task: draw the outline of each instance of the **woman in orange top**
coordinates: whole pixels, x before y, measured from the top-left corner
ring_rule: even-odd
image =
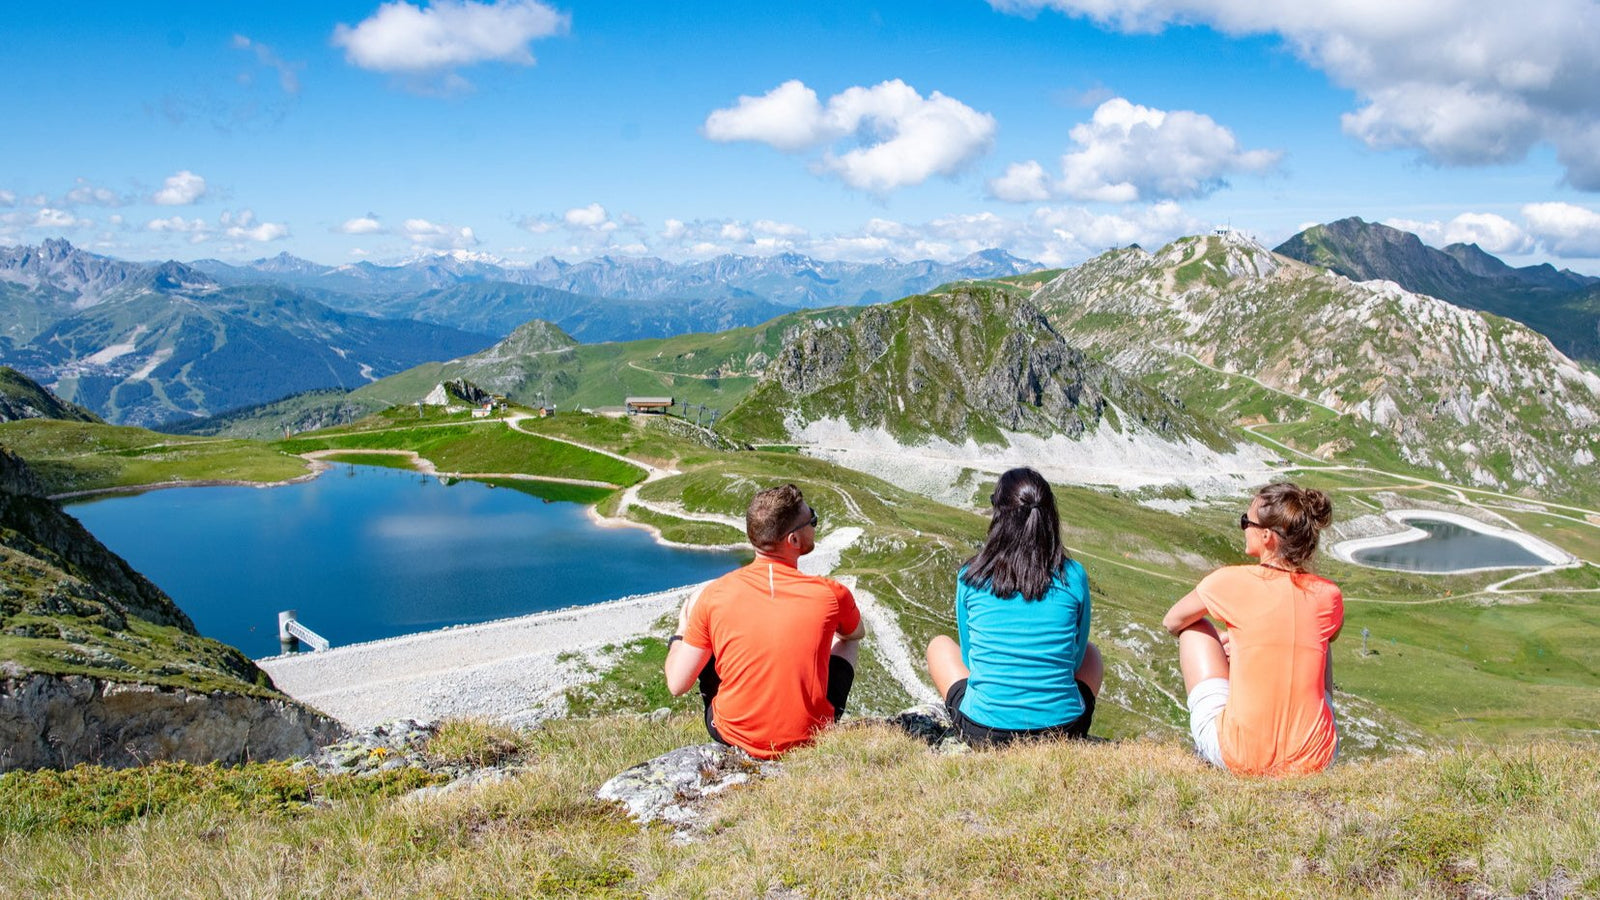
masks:
[[[1343,626],[1343,599],[1336,584],[1305,571],[1322,531],[1332,520],[1331,501],[1322,491],[1302,489],[1290,483],[1275,483],[1260,490],[1240,520],[1247,554],[1259,560],[1255,565],[1225,567],[1210,574],[1167,612],[1162,624],[1178,637],[1180,663],[1188,695],[1192,737],[1202,758],[1235,773],[1254,775],[1297,775],[1319,772],[1332,762],[1338,746],[1333,708],[1331,644]],[[1228,629],[1220,634],[1207,615]]]

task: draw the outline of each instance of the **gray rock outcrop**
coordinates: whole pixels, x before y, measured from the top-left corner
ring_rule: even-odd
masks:
[[[630,816],[641,823],[663,821],[684,830],[697,823],[703,799],[752,780],[779,771],[778,763],[754,759],[738,749],[715,743],[708,743],[679,748],[633,767],[611,778],[597,792],[597,798],[622,804]]]
[[[0,769],[67,767],[81,762],[122,768],[157,760],[234,763],[304,756],[342,736],[342,727],[335,721],[294,702],[221,691],[202,693],[148,684],[114,682],[86,676],[62,676],[35,673],[0,679]]]

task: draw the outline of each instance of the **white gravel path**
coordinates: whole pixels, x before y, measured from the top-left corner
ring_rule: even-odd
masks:
[[[429,720],[457,716],[484,716],[524,725],[561,713],[567,687],[593,677],[585,673],[586,665],[600,662],[604,646],[620,644],[649,631],[661,616],[675,613],[697,584],[666,591],[598,604],[333,648],[328,651],[273,657],[256,661],[285,693],[338,719],[349,727],[361,729],[402,718]],[[829,574],[838,564],[841,552],[862,535],[860,528],[841,528],[827,534],[799,566],[809,574]],[[876,635],[880,641],[904,644],[896,627],[893,634]]]

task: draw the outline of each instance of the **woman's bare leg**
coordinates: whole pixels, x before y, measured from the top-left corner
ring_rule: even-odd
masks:
[[[1089,642],[1083,659],[1075,674],[1076,680],[1081,681],[1088,686],[1091,692],[1097,696],[1100,694],[1104,673],[1104,664],[1099,650],[1093,642]]]
[[[932,640],[927,648],[926,657],[929,674],[942,701],[948,694],[949,688],[956,682],[969,676],[969,669],[962,663],[960,646],[956,641],[945,635],[939,635]]]
[[[1180,665],[1184,678],[1187,692],[1192,692],[1199,683],[1210,678],[1228,678],[1230,669],[1219,634],[1209,620],[1201,619],[1180,632],[1178,636]]]

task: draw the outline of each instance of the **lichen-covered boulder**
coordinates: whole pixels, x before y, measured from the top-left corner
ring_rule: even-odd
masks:
[[[630,816],[641,823],[663,821],[682,829],[697,824],[701,809],[701,800],[730,788],[779,771],[778,763],[754,759],[739,749],[715,743],[707,743],[679,748],[626,770],[607,781],[597,792],[597,798],[622,804]]]

